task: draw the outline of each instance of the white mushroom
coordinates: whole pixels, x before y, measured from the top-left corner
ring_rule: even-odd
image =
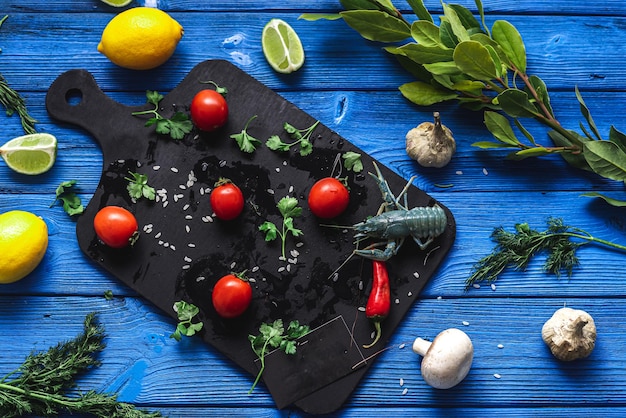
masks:
[[[413,344],[413,351],[423,357],[421,365],[421,374],[425,381],[431,386],[438,389],[448,389],[458,384],[466,377],[470,370],[473,358],[473,346],[471,341],[467,334],[460,330],[455,328],[451,328],[443,331],[435,337],[432,343],[421,338],[417,338]]]
[[[556,358],[563,361],[570,361],[586,357],[590,355],[595,346],[596,334],[596,328],[593,318],[585,311],[565,307],[556,311],[550,319],[546,321],[542,328],[542,338]]]

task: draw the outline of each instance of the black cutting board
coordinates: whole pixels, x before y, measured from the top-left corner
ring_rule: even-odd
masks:
[[[60,75],[50,87],[45,101],[49,114],[57,120],[79,126],[90,133],[103,151],[103,173],[96,192],[77,222],[77,237],[81,250],[96,263],[174,318],[173,305],[179,299],[198,305],[204,326],[199,336],[254,376],[258,369],[247,336],[258,333],[259,324],[281,318],[286,322],[296,319],[314,329],[340,316],[348,325],[358,346],[371,342],[373,327],[363,311],[371,285],[371,261],[354,256],[332,280],[328,276],[354,251],[353,232],[346,228],[329,228],[323,224],[352,225],[376,214],[383,199],[377,185],[367,173],[373,171],[373,159],[336,133],[321,124],[314,131],[314,151],[304,158],[295,150],[279,153],[261,145],[252,155],[241,152],[229,134],[240,132],[250,116],[257,115],[247,132],[262,141],[275,134],[288,139],[282,128],[285,121],[299,128],[309,127],[317,120],[227,61],[213,60],[200,63],[161,101],[161,113],[168,118],[177,110],[186,112],[195,93],[211,86],[199,82],[211,80],[228,89],[226,97],[230,112],[227,124],[214,133],[193,132],[180,141],[155,133],[154,127],[144,127],[146,117],[131,116],[132,111],[151,109],[152,105],[130,107],[111,100],[99,88],[90,72],[74,69]],[[410,238],[388,263],[392,292],[392,311],[383,324],[383,339],[372,348],[360,350],[365,358],[382,348],[451,247],[455,237],[455,221],[446,207],[447,228],[424,252]],[[315,180],[331,175],[337,155],[349,151],[361,153],[365,170],[361,173],[343,170],[352,193],[348,210],[335,220],[322,222],[310,213],[305,199]],[[308,413],[327,413],[341,407],[375,359],[371,359],[360,367],[350,368],[333,382],[306,394],[300,389],[296,399],[275,385],[268,385],[279,407],[292,403]],[[97,240],[93,227],[95,213],[107,204],[127,207],[138,219],[141,235],[134,247],[120,250],[109,249]],[[242,318],[223,320],[212,309],[211,291],[215,282],[226,273],[245,270],[253,281],[253,302]],[[280,260],[280,241],[266,242],[257,227],[266,219],[281,225],[276,203],[286,195],[297,197],[304,212],[294,223],[305,235],[287,238],[287,260]],[[223,222],[213,218],[208,193],[220,176],[230,178],[242,189],[247,203],[241,216],[235,221]],[[144,173],[160,195],[158,201],[132,201],[126,190],[128,171]],[[408,192],[410,206],[431,206],[438,202],[413,185]],[[305,351],[311,363],[335,355],[342,345]],[[379,164],[394,193],[399,193],[407,181]],[[347,340],[343,327],[335,327],[338,339]],[[278,372],[281,357],[273,355],[273,369]],[[271,367],[264,371],[268,382],[273,381]],[[298,363],[306,366],[307,358],[299,358]],[[315,372],[307,374],[307,379],[315,378]]]

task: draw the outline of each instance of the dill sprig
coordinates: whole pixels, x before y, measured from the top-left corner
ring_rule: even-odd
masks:
[[[7,116],[10,116],[16,112],[20,118],[23,129],[26,134],[31,134],[36,133],[35,125],[37,121],[31,117],[26,107],[24,99],[17,91],[10,87],[5,78],[0,73],[0,103],[5,107]],[[8,15],[6,15],[0,19],[0,29],[3,23],[7,20]]]
[[[24,415],[55,416],[62,412],[88,414],[98,417],[109,417],[123,418],[128,417],[139,418],[160,417],[160,413],[152,413],[136,409],[134,405],[118,401],[114,395],[90,391],[72,396],[66,396],[65,391],[74,388],[76,377],[81,373],[101,363],[93,356],[104,349],[104,329],[96,323],[95,314],[91,313],[85,317],[83,333],[72,340],[60,343],[41,353],[31,353],[17,370],[10,373],[0,380],[0,416],[20,416]]]
[[[533,257],[543,252],[547,252],[547,257],[543,267],[544,271],[551,273],[559,277],[564,271],[570,278],[579,261],[576,252],[579,247],[592,242],[626,252],[626,246],[610,242],[593,236],[584,230],[565,225],[561,218],[551,218],[547,220],[548,228],[544,231],[538,231],[530,228],[527,223],[519,223],[515,225],[515,232],[510,232],[501,227],[495,228],[490,237],[497,243],[490,254],[482,258],[474,265],[472,273],[465,283],[466,290],[475,283],[483,281],[494,282],[503,271],[509,267],[519,270],[524,270]],[[571,241],[576,238],[581,241]]]

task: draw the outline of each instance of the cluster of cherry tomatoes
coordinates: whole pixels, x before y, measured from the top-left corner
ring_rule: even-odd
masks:
[[[119,206],[105,206],[94,217],[94,229],[99,239],[108,246],[114,248],[122,248],[133,245],[139,235],[137,220],[131,212]],[[215,310],[222,318],[233,318],[244,313],[252,301],[252,288],[243,273],[237,274],[232,273],[219,279],[213,289],[212,299]],[[311,188],[307,199],[310,210],[316,216],[323,219],[335,218],[345,211],[349,203],[349,191],[345,184],[337,178],[327,177],[316,182]],[[216,90],[204,89],[197,93],[192,100],[190,108],[191,118],[195,126],[204,131],[213,131],[224,125],[228,118],[228,105],[223,95]],[[219,179],[210,195],[210,203],[215,216],[220,220],[229,221],[237,218],[243,210],[245,200],[241,189],[229,179]]]

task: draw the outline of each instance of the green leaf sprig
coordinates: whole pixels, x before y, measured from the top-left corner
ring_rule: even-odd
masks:
[[[31,353],[18,369],[8,374],[0,380],[0,416],[6,417],[29,416],[56,416],[60,414],[81,415],[87,414],[98,417],[127,418],[127,417],[140,418],[161,417],[160,413],[153,413],[137,409],[131,404],[118,401],[115,394],[98,393],[92,390],[85,392],[75,390],[76,379],[83,373],[101,364],[96,358],[96,354],[104,349],[104,328],[97,324],[95,314],[86,315],[83,333],[73,339],[53,346],[45,352]],[[70,396],[65,394],[70,390],[78,392]]]
[[[261,144],[261,141],[255,138],[248,133],[248,129],[249,125],[253,120],[257,118],[257,115],[253,115],[246,123],[243,128],[241,132],[230,135],[231,138],[235,140],[239,147],[242,152],[253,153],[256,149],[257,145]]]
[[[311,137],[313,132],[320,122],[316,121],[309,128],[299,129],[289,123],[285,122],[283,126],[284,130],[288,133],[293,142],[287,143],[282,140],[278,135],[273,135],[266,141],[266,145],[270,150],[288,152],[290,148],[299,144],[300,146],[299,152],[301,156],[306,156],[312,154],[313,148]]]
[[[295,237],[303,235],[302,231],[294,227],[294,218],[302,215],[302,208],[298,206],[298,202],[297,198],[285,196],[277,203],[277,207],[283,218],[282,224],[282,228],[279,229],[273,222],[266,221],[259,226],[259,230],[265,234],[265,241],[269,242],[274,240],[278,237],[280,237],[282,242],[281,247],[281,258],[285,259],[286,251],[285,249],[287,236],[290,234]]]
[[[260,326],[258,335],[249,335],[248,338],[255,353],[260,360],[261,366],[254,382],[248,393],[252,393],[259,381],[265,369],[265,356],[270,349],[279,349],[290,355],[296,354],[297,349],[296,340],[310,332],[310,327],[306,325],[300,325],[299,321],[295,320],[290,322],[286,330],[285,330],[282,319],[278,319],[271,323],[264,323]]]
[[[352,151],[348,151],[342,154],[343,164],[345,168],[349,171],[354,171],[352,172],[358,173],[362,172],[364,168],[361,158],[361,154]]]
[[[177,314],[178,323],[174,333],[169,336],[177,341],[181,340],[183,335],[189,337],[194,335],[203,328],[203,322],[193,322],[195,317],[199,314],[199,308],[193,304],[183,301],[179,301],[174,304],[173,309]]]
[[[472,144],[482,149],[510,150],[507,158],[517,160],[554,154],[560,154],[569,165],[595,173],[604,178],[626,182],[626,135],[611,126],[607,139],[601,135],[577,87],[575,92],[581,113],[588,126],[580,125],[581,133],[563,127],[555,117],[547,86],[539,76],[527,74],[527,62],[526,47],[518,30],[507,20],[496,20],[490,28],[485,24],[485,15],[481,0],[475,0],[479,20],[462,5],[442,3],[443,15],[438,26],[422,0],[407,1],[418,19],[410,22],[396,9],[391,0],[340,0],[345,10],[335,15],[302,14],[301,18],[309,20],[341,19],[366,39],[390,44],[383,49],[396,57],[402,66],[418,79],[398,87],[403,96],[417,105],[424,106],[455,100],[472,110],[484,111],[484,123],[496,141],[482,141]],[[520,121],[531,117],[551,129],[548,133],[553,145],[540,145]],[[626,205],[621,201],[593,193],[592,197],[602,197],[611,204]]]
[[[63,208],[68,215],[71,216],[82,214],[84,211],[84,207],[79,196],[75,192],[71,190],[78,180],[63,181],[56,189],[55,193],[56,197],[50,206],[51,207],[58,201],[62,201]]]
[[[154,125],[157,133],[170,136],[173,140],[182,140],[186,135],[192,131],[193,125],[187,114],[179,111],[175,112],[171,118],[164,118],[159,112],[159,104],[164,96],[155,91],[146,91],[147,102],[156,106],[151,110],[133,112],[132,115],[137,116],[150,114],[155,115],[147,120],[145,126],[148,127]]]
[[[580,263],[576,253],[577,249],[583,245],[590,243],[594,243],[626,252],[626,246],[618,244],[595,237],[581,229],[565,225],[561,218],[548,218],[548,228],[544,231],[538,231],[533,229],[526,223],[515,224],[515,232],[510,232],[501,227],[496,228],[490,237],[497,243],[491,254],[482,258],[474,265],[472,273],[465,283],[466,290],[474,284],[482,281],[495,282],[500,274],[510,267],[519,270],[524,270],[532,258],[545,251],[548,255],[543,267],[544,270],[558,277],[565,271],[570,278],[574,267]],[[578,242],[572,241],[577,238]]]
[[[35,125],[37,121],[31,117],[26,107],[24,99],[17,91],[10,87],[5,78],[0,73],[0,103],[5,107],[7,116],[10,116],[17,112],[20,119],[22,127],[26,135],[36,133]],[[4,22],[8,19],[9,15],[6,15],[0,19],[0,29]]]
[[[144,174],[141,174],[129,171],[129,175],[132,177],[125,177],[125,180],[129,181],[129,184],[127,185],[127,189],[131,198],[137,200],[143,197],[149,200],[155,200],[156,194],[155,189],[148,184],[148,176]]]

